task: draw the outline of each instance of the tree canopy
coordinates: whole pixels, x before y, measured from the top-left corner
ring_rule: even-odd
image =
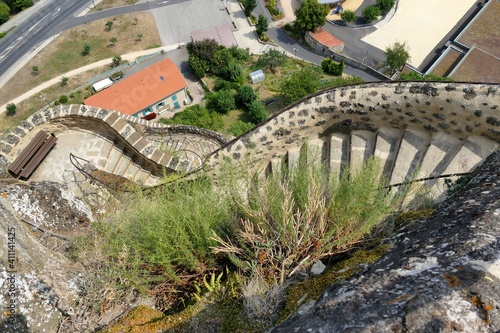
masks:
[[[187,107],[183,112],[176,113],[173,118],[169,119],[162,118],[160,122],[167,124],[180,124],[189,125],[212,130],[220,130],[223,126],[223,122],[221,116],[217,113],[209,110],[197,104],[192,106]]]
[[[326,22],[326,17],[330,10],[329,6],[326,4],[321,4],[316,0],[303,0],[299,8],[295,12],[296,17],[295,26],[303,33],[310,31],[315,31],[319,27],[323,26]]]
[[[274,49],[271,49],[261,55],[258,60],[258,65],[264,67],[269,67],[274,73],[275,68],[278,67],[283,66],[286,61],[286,57],[283,53],[279,51]]]
[[[395,42],[394,45],[386,48],[386,61],[387,65],[391,68],[392,73],[394,73],[402,67],[410,58],[409,49],[405,42]]]
[[[289,104],[294,102],[304,97],[317,91],[320,85],[319,81],[320,77],[320,67],[312,66],[300,70],[285,78],[280,82],[279,89],[280,94],[285,104]]]

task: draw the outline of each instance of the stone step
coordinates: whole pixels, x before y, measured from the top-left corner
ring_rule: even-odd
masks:
[[[120,160],[123,154],[121,150],[118,147],[114,146],[112,150],[110,152],[108,157],[107,158],[106,166],[105,166],[104,170],[108,172],[113,173],[114,170],[117,164]]]
[[[141,184],[144,185],[147,180],[151,175],[151,173],[143,169],[140,169],[138,173],[135,176],[135,181],[136,181]]]
[[[127,179],[133,180],[135,179],[135,175],[141,170],[140,166],[132,162],[131,162],[128,167],[124,174],[124,177],[129,178]]]
[[[153,176],[152,175],[148,177],[143,181],[144,186],[154,186],[160,184],[164,182],[164,179],[161,177],[159,177]]]
[[[498,144],[486,138],[477,136],[473,136],[466,139],[441,174],[445,175],[447,174],[464,173],[473,171],[481,162],[493,152],[499,148]],[[445,183],[445,179],[438,179],[430,190],[437,200],[441,200],[445,197],[448,187]],[[448,179],[453,182],[460,177],[453,177]]]
[[[123,154],[121,158],[116,165],[114,170],[113,173],[117,175],[124,176],[130,164],[132,163],[130,158],[124,154]]]
[[[327,158],[326,159],[327,146],[323,140],[319,138],[315,138],[308,141],[306,154],[308,154],[306,158],[308,162],[314,164],[314,165],[318,165],[324,162]]]
[[[369,157],[373,155],[375,144],[375,139],[376,135],[374,132],[363,130],[356,130],[351,133],[350,144],[350,164],[352,169],[355,170],[359,169],[362,165]]]
[[[100,149],[99,158],[96,164],[96,166],[100,169],[104,169],[106,166],[110,154],[114,148],[114,144],[110,141],[106,140],[104,140],[104,142]]]
[[[414,173],[420,164],[429,144],[430,136],[427,132],[414,130],[406,130],[397,153],[397,155],[393,170],[390,179],[390,184],[396,184],[408,180],[415,175]]]
[[[390,127],[381,127],[377,132],[374,152],[374,156],[381,160],[382,169],[384,177],[390,177],[394,166],[399,148],[403,137],[404,131]]]
[[[300,158],[300,154],[301,148],[299,147],[292,147],[294,148],[290,148],[287,153],[287,162],[289,169],[291,169],[297,166]]]
[[[350,141],[349,143],[350,136],[340,133],[334,133],[330,136],[329,159],[329,166],[330,172],[335,172],[340,176],[344,169],[344,168],[348,166],[350,158]]]

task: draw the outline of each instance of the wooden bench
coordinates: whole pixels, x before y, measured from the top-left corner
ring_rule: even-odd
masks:
[[[16,159],[9,166],[9,170],[14,176],[18,177],[18,176],[26,179],[30,177],[33,172],[51,150],[58,140],[53,134],[49,134],[42,130],[41,129]]]

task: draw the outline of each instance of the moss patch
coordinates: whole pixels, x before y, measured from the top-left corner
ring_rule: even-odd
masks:
[[[429,217],[434,211],[434,209],[422,209],[424,210],[408,211],[404,212],[397,216],[395,220],[395,227],[397,228],[401,227],[402,224],[418,219],[425,219]]]
[[[374,262],[384,255],[390,246],[385,244],[377,247],[371,250],[358,250],[349,258],[334,265],[326,269],[324,273],[320,275],[295,284],[288,288],[285,306],[279,316],[280,322],[284,321],[285,319],[296,311],[300,305],[308,301],[317,299],[328,285],[334,284],[346,279],[356,273],[360,272],[363,268],[364,264],[369,264]]]

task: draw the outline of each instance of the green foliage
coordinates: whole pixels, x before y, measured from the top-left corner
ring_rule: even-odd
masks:
[[[355,246],[359,246],[375,227],[399,205],[400,197],[389,196],[383,188],[386,184],[382,171],[381,163],[371,159],[356,171],[347,168],[340,181],[337,174],[327,172],[327,167],[316,162],[320,152],[305,147],[301,152],[297,166],[291,168],[285,167],[265,179],[255,177],[245,186],[249,189],[249,193],[242,194],[241,188],[235,183],[232,188],[242,221],[239,225],[237,238],[228,242],[219,237],[213,236],[219,243],[215,253],[226,253],[239,268],[248,275],[266,277],[267,281],[281,284],[289,277],[307,268],[316,261],[325,257],[345,252]]]
[[[141,33],[139,33],[135,36],[137,36],[136,41],[141,41],[143,36],[143,34]]]
[[[329,58],[325,58],[322,62],[321,65],[323,72],[332,75],[337,76],[341,76],[343,72],[345,67],[344,62],[342,59],[340,63],[336,63],[336,62]]]
[[[258,66],[267,67],[269,67],[273,73],[276,68],[284,65],[286,61],[286,57],[283,53],[279,51],[274,49],[271,49],[261,55],[260,56],[257,63]]]
[[[8,31],[3,31],[5,32],[0,32],[0,39],[1,39],[7,35]]]
[[[200,58],[210,64],[215,57],[215,54],[219,48],[219,46],[215,40],[211,39],[204,39],[204,40],[197,42],[191,44],[188,50],[190,53],[194,54]]]
[[[231,53],[228,49],[224,47],[220,47],[215,53],[213,58],[211,59],[210,64],[211,64],[210,68],[211,72],[212,72],[219,75],[227,75],[228,69],[228,64],[232,61],[232,57]]]
[[[5,3],[4,2],[0,2],[0,24],[2,24],[8,21],[10,16],[9,17],[10,10],[9,6]]]
[[[191,69],[198,78],[201,79],[205,76],[209,66],[209,63],[201,58],[195,54],[190,54],[189,57],[188,62]]]
[[[460,177],[454,181],[451,179],[446,179],[444,180],[445,184],[448,188],[447,189],[447,196],[450,197],[454,195],[465,187],[472,179],[472,175],[466,175]]]
[[[169,119],[163,118],[159,121],[165,124],[181,124],[193,126],[207,129],[216,131],[221,129],[223,126],[223,122],[220,114],[209,110],[197,104],[198,105],[189,106],[183,111],[175,114],[173,118]]]
[[[344,10],[340,15],[341,19],[348,23],[356,20],[357,18],[357,17],[354,11],[350,10]]]
[[[248,62],[252,59],[248,48],[246,49],[238,48],[237,46],[233,46],[229,49],[232,59],[240,63]]]
[[[377,0],[376,2],[376,6],[384,13],[386,13],[392,9],[394,7],[396,0]]]
[[[267,119],[268,115],[266,110],[264,106],[260,101],[256,99],[256,100],[252,101],[250,105],[248,107],[248,112],[251,119],[254,124],[257,124]]]
[[[62,95],[60,96],[58,101],[62,104],[67,103],[69,99],[68,100],[68,96],[64,95]]]
[[[4,2],[9,6],[12,13],[17,13],[30,7],[34,5],[34,4],[33,0],[5,0],[2,2]]]
[[[248,108],[251,103],[258,98],[258,96],[252,87],[248,85],[242,85],[238,90],[237,94],[236,95],[236,102],[241,106]]]
[[[108,21],[105,23],[105,27],[107,31],[110,31],[112,29],[113,23],[112,21]]]
[[[258,21],[256,25],[256,31],[258,36],[259,36],[264,33],[268,30],[268,22],[266,17],[261,14],[259,14],[258,19]]]
[[[230,133],[235,136],[238,136],[244,133],[254,127],[254,125],[255,124],[251,123],[244,122],[240,120],[232,124],[229,130]]]
[[[397,42],[391,47],[386,47],[386,63],[391,69],[393,73],[400,69],[410,58],[409,50],[405,42],[401,43],[402,42]]]
[[[401,73],[399,79],[405,81],[449,81],[449,82],[453,81],[452,78],[448,77],[443,77],[430,74],[421,75],[413,71],[409,73]]]
[[[285,104],[290,104],[306,96],[315,92],[319,89],[320,67],[313,66],[315,67],[309,66],[311,67],[304,68],[298,71],[287,77],[282,78],[279,85],[279,93]]]
[[[32,66],[32,75],[38,75],[39,71],[39,67],[37,66]]]
[[[217,92],[206,93],[207,107],[210,109],[222,114],[225,114],[232,110],[236,108],[235,99],[231,91],[225,90],[221,90]]]
[[[114,45],[117,41],[117,38],[115,37],[111,37],[109,40],[110,43]]]
[[[218,79],[214,84],[213,91],[228,90],[238,90],[239,88],[239,83],[234,82],[230,82],[226,80],[222,79]]]
[[[321,4],[316,0],[303,0],[299,8],[295,10],[296,19],[295,24],[298,29],[304,34],[310,31],[315,31],[319,27],[323,26],[326,22],[326,17],[330,10],[329,6],[326,4]]]
[[[378,6],[370,6],[364,8],[366,9],[363,9],[362,14],[363,19],[368,23],[369,23],[375,20],[382,15],[380,8],[376,7]]]
[[[103,258],[102,265],[103,270],[114,270],[119,284],[135,286],[152,280],[151,271],[162,272],[159,277],[164,280],[163,274],[172,281],[177,279],[176,267],[181,267],[194,272],[203,273],[205,269],[214,269],[214,257],[211,253],[211,247],[217,244],[211,239],[212,231],[226,236],[230,231],[230,202],[221,191],[217,191],[207,179],[199,178],[195,180],[172,183],[149,196],[137,192],[126,209],[115,211],[115,217],[109,221],[96,222],[93,229],[102,241],[98,246]]]
[[[252,12],[256,7],[257,5],[257,1],[255,0],[241,0],[242,6],[243,4],[245,14],[246,16],[250,16]]]
[[[91,49],[91,47],[89,43],[84,43],[82,54],[83,55],[85,56],[89,54]]]
[[[122,60],[122,57],[118,55],[114,55],[112,59],[112,62],[114,67],[119,66]]]
[[[225,76],[229,81],[234,82],[243,82],[243,70],[241,66],[236,62],[231,60],[228,64],[225,71]]]
[[[347,85],[351,85],[364,82],[362,78],[354,76],[350,76],[346,77],[338,77],[321,80],[319,84],[320,85],[319,89],[325,89],[334,87],[338,87]]]
[[[62,76],[60,82],[61,86],[63,86],[67,85],[68,79],[68,77],[64,76]]]
[[[6,105],[6,115],[9,117],[14,116],[16,112],[17,108],[15,104],[14,103],[10,103]]]

